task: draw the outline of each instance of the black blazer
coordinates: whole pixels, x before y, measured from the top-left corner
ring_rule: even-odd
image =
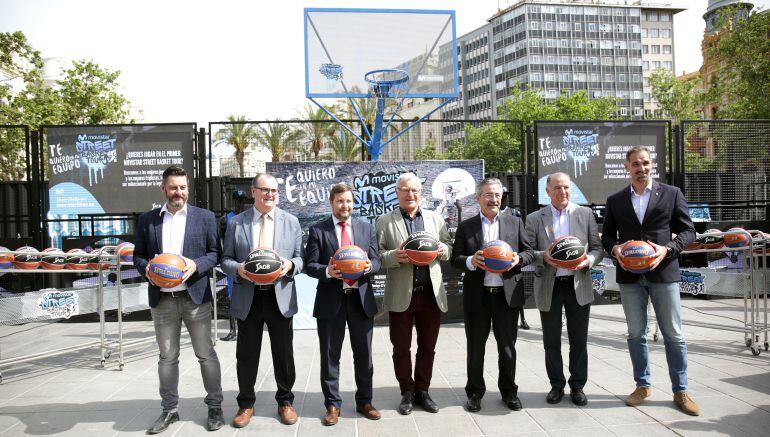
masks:
[[[464,311],[469,312],[479,311],[482,307],[483,285],[485,270],[479,269],[468,271],[466,264],[466,259],[482,248],[484,244],[482,230],[481,215],[479,214],[460,223],[456,231],[450,264],[466,273],[463,278],[463,299]],[[521,258],[519,264],[512,269],[502,274],[505,296],[510,307],[523,307],[525,300],[521,268],[531,263],[534,257],[531,246],[527,239],[524,224],[521,219],[510,214],[500,212],[498,216],[500,221],[499,239],[506,241]]]
[[[183,255],[195,261],[198,270],[187,280],[188,292],[191,298],[197,305],[211,300],[212,296],[208,273],[217,263],[221,254],[221,247],[217,232],[217,227],[214,214],[207,210],[188,205],[188,213],[186,223],[183,250]],[[136,228],[135,244],[133,261],[136,268],[142,276],[146,277],[146,267],[150,259],[163,252],[162,247],[162,226],[163,222],[160,212],[160,207],[139,216]],[[157,306],[161,293],[160,288],[152,284],[148,284],[149,305],[153,308]]]
[[[659,283],[680,282],[678,256],[685,247],[695,239],[696,234],[689,214],[687,202],[679,188],[654,181],[643,223],[640,224],[632,206],[630,186],[610,196],[607,200],[602,235],[602,242],[607,253],[612,254],[613,246],[631,240],[650,241],[670,248],[669,255],[654,270],[644,274],[647,281]],[[615,259],[617,283],[636,283],[641,275],[629,272],[618,266]],[[672,233],[678,234],[672,240]]]
[[[335,231],[333,218],[329,217],[310,226],[305,253],[305,273],[318,280],[313,316],[320,319],[329,320],[334,318],[339,311],[344,296],[342,292],[343,283],[340,279],[326,277],[326,270],[330,259],[340,246]],[[354,244],[367,252],[372,268],[369,274],[364,275],[358,279],[359,293],[364,311],[368,317],[374,317],[378,310],[371,285],[371,278],[381,267],[375,230],[373,226],[358,219],[351,218]]]

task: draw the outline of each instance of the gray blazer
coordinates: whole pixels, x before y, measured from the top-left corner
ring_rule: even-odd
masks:
[[[253,283],[238,276],[237,271],[239,266],[246,258],[251,251],[252,225],[255,216],[253,206],[231,219],[228,224],[225,236],[223,254],[221,262],[222,268],[227,275],[234,278],[233,290],[231,300],[231,314],[240,320],[245,320],[250,310],[255,289]],[[291,260],[295,267],[285,276],[275,282],[275,290],[278,306],[284,317],[289,318],[298,312],[296,291],[294,277],[302,272],[304,265],[303,258],[302,231],[298,220],[295,216],[276,207],[275,212],[274,240],[272,247],[281,257]]]
[[[527,216],[525,225],[527,236],[535,254],[533,264],[535,269],[534,290],[534,297],[537,308],[541,311],[550,311],[556,269],[544,262],[543,253],[554,240],[551,207],[548,205],[532,213]],[[597,223],[590,208],[584,207],[571,203],[567,206],[570,219],[570,234],[584,242],[588,242],[588,256],[590,268],[596,265],[603,259],[603,250],[599,236]],[[574,277],[575,290],[578,304],[583,305],[591,303],[594,299],[590,269],[586,268],[575,272]]]

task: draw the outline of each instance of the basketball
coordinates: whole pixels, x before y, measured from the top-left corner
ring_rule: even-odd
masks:
[[[724,246],[731,248],[736,248],[748,246],[750,244],[751,238],[750,234],[744,229],[739,227],[735,227],[730,229],[729,229],[723,238],[723,242]]]
[[[510,245],[506,242],[501,240],[494,240],[485,244],[482,248],[482,254],[484,258],[485,270],[494,273],[502,273],[508,270],[512,263],[514,252]]]
[[[29,270],[38,268],[40,264],[41,259],[41,255],[35,254],[28,254],[25,252],[39,252],[35,248],[28,246],[23,246],[16,250],[17,254],[15,256],[13,260],[13,264],[15,268],[20,269]]]
[[[411,260],[413,264],[420,266],[427,266],[438,257],[438,241],[429,233],[425,231],[418,231],[410,235],[405,241],[402,247],[406,252],[406,256]]]
[[[42,256],[40,264],[42,268],[50,270],[59,270],[64,268],[67,260],[67,258],[63,251],[59,249],[51,247],[46,249],[43,252],[47,254]]]
[[[156,285],[162,288],[172,288],[178,286],[183,282],[184,270],[186,263],[181,257],[175,254],[165,253],[156,256],[150,260],[146,268],[146,276]]]
[[[691,251],[695,250],[699,250],[703,248],[703,246],[701,242],[697,239],[685,246],[685,250]]]
[[[72,249],[66,252],[67,257],[66,268],[74,270],[82,270],[87,269],[90,262],[93,256],[80,249]]]
[[[14,255],[10,253],[6,254],[0,253],[0,269],[9,269],[13,267]],[[10,250],[5,247],[0,246],[0,252],[10,252]]]
[[[127,242],[120,242],[116,248],[116,252],[119,256],[119,261],[122,263],[133,263],[134,244]]]
[[[587,258],[587,250],[586,245],[577,238],[572,236],[565,236],[555,239],[548,248],[548,253],[554,263],[560,268],[574,270]]]
[[[282,266],[282,259],[276,252],[270,249],[266,249],[258,248],[250,253],[247,257],[244,263],[244,269],[249,280],[256,284],[263,285],[271,284],[280,277]]]
[[[91,258],[87,268],[93,270],[98,270],[100,262],[99,261],[99,249],[94,249],[89,252]],[[110,268],[114,263],[109,253],[105,250],[103,250],[101,256],[101,264],[102,270],[106,270]]]
[[[704,249],[717,249],[723,246],[724,239],[722,235],[710,235],[708,234],[721,233],[721,231],[716,229],[708,229],[695,240],[699,241]]]
[[[754,253],[762,255],[766,249],[766,253],[770,253],[770,234],[766,233],[761,233],[763,234],[753,236]]]
[[[368,259],[367,253],[362,249],[354,245],[348,245],[340,248],[333,254],[332,262],[334,267],[341,272],[343,278],[350,280],[356,280],[363,275],[366,268],[366,263]]]
[[[621,265],[624,269],[633,273],[640,274],[648,272],[654,259],[655,249],[651,244],[643,241],[632,240],[625,243],[621,248],[621,256],[618,260]]]

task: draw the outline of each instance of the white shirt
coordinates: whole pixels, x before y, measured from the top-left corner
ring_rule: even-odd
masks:
[[[549,205],[552,213],[552,227],[554,240],[564,236],[570,236],[570,217],[569,212],[571,204],[568,204],[561,212],[551,204]],[[566,269],[558,268],[556,274],[557,277],[562,276],[570,276],[574,275],[574,271]]]
[[[640,224],[644,222],[643,221],[649,201],[651,194],[652,180],[651,178],[642,195],[637,195],[632,185],[630,186],[631,194],[631,199],[634,211],[638,219]]]
[[[337,238],[339,247],[342,247],[342,235],[341,237],[342,227],[338,224],[342,221],[332,214],[333,223],[334,221],[335,234]],[[352,226],[352,218],[347,220],[346,231],[350,241],[351,246],[355,244],[353,235]],[[343,281],[343,288],[358,288],[358,281],[351,285]],[[326,274],[327,278],[331,278],[327,268]]]
[[[267,247],[272,249],[274,245],[275,208],[267,213],[265,220],[266,243]],[[262,224],[262,213],[254,207],[254,218],[252,224],[252,250],[253,250],[259,247],[259,240]]]
[[[186,202],[182,209],[173,214],[168,209],[166,204],[161,208],[160,213],[163,219],[162,230],[162,247],[161,249],[163,253],[170,253],[182,256],[184,245],[184,241],[187,217],[188,210]],[[183,283],[173,288],[161,288],[161,292],[168,292],[186,290],[187,284]]]
[[[485,244],[491,241],[498,240],[499,236],[500,221],[499,212],[491,222],[483,213],[480,214],[482,226],[483,242]],[[485,273],[483,285],[489,287],[499,287],[503,286],[503,282],[501,274],[487,271]],[[471,271],[475,271],[476,267],[472,263],[472,256],[466,257],[466,267]]]

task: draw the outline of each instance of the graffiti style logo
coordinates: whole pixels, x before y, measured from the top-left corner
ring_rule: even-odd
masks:
[[[705,294],[705,277],[701,273],[681,270],[680,275],[680,292],[694,295]]]
[[[78,305],[78,296],[75,292],[69,291],[51,291],[44,292],[38,302],[38,307],[48,315],[52,319],[62,318],[67,319],[74,315],[78,314],[79,310]]]
[[[95,135],[85,134],[77,135],[77,140],[75,145],[77,154],[83,166],[87,168],[89,172],[89,187],[99,183],[99,180],[104,178],[104,170],[111,162],[117,162],[116,139],[114,135],[106,134],[99,134]]]
[[[365,174],[355,177],[353,182],[354,194],[354,207],[358,212],[362,220],[373,224],[379,216],[395,209],[398,205],[398,200],[396,192],[396,181],[403,171],[397,171],[390,173],[379,172]],[[422,183],[427,179],[421,176]]]
[[[600,269],[596,269],[592,268],[590,271],[592,280],[592,286],[597,294],[602,295],[606,289],[606,284],[605,275],[604,271]]]
[[[343,79],[343,70],[341,65],[332,63],[325,63],[320,66],[319,71],[325,78],[331,81],[339,81]]]
[[[583,172],[587,171],[589,162],[592,157],[599,155],[598,135],[591,130],[566,129],[563,138],[563,144],[568,156],[573,160],[573,177],[582,176]]]

